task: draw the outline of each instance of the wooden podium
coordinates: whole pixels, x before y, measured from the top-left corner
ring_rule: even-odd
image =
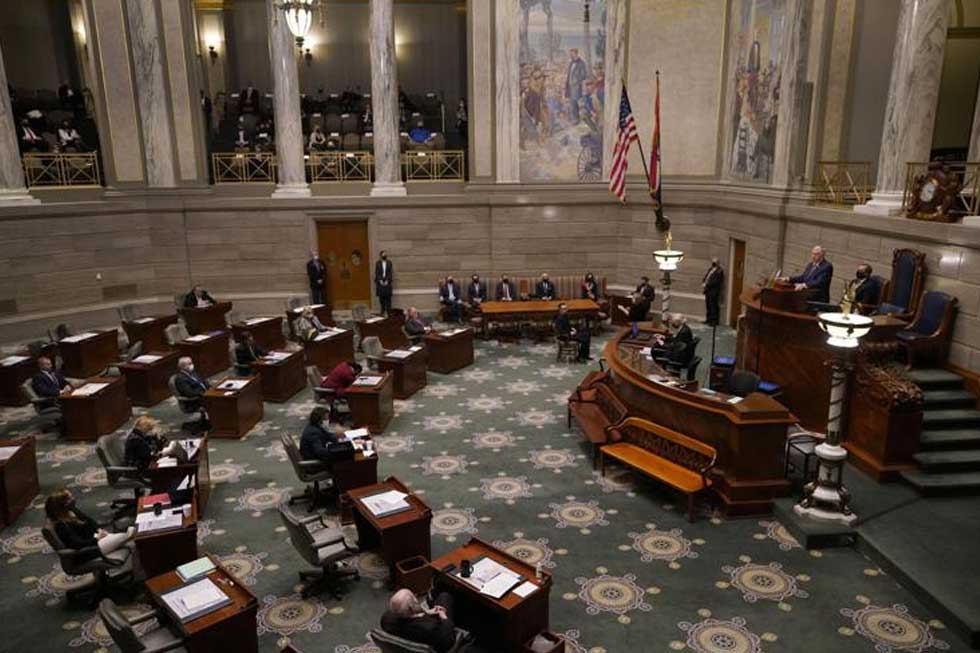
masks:
[[[231,310],[232,302],[219,302],[210,306],[200,308],[194,307],[177,309],[184,321],[189,334],[193,335],[226,329],[225,314]]]

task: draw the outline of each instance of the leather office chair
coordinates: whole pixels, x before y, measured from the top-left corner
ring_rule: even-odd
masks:
[[[378,369],[377,360],[385,355],[385,351],[379,338],[375,336],[369,336],[361,340],[361,347],[371,369]]]
[[[189,337],[189,333],[183,323],[178,322],[167,326],[165,332],[166,340],[170,346],[175,346],[176,344]]]
[[[363,304],[355,304],[351,309],[353,321],[358,322],[363,321],[367,319],[369,315],[369,310],[367,305]]]
[[[109,376],[121,376],[121,370],[119,366],[122,363],[129,362],[143,353],[143,346],[142,341],[137,341],[137,342],[128,347],[122,356],[120,361],[111,365],[104,371],[104,375]]]
[[[317,366],[306,366],[307,379],[313,391],[315,402],[324,404],[330,408],[330,422],[349,422],[351,418],[349,406],[346,399],[337,395],[335,391],[331,388],[326,388],[320,387],[324,377]]]
[[[922,295],[922,289],[925,271],[925,254],[911,249],[895,249],[893,253],[892,272],[890,280],[883,285],[881,295],[881,302],[877,310],[880,315],[891,315],[908,321],[916,314]]]
[[[316,460],[303,460],[297,444],[291,435],[282,432],[280,439],[283,447],[298,479],[306,485],[311,485],[313,490],[306,488],[303,495],[289,498],[289,506],[299,501],[309,501],[308,512],[312,512],[317,505],[321,495],[320,482],[332,486],[332,472],[327,463]]]
[[[948,357],[954,321],[958,304],[958,299],[940,291],[929,291],[923,296],[913,322],[896,334],[899,348],[905,351],[906,369],[911,369],[916,361],[925,358],[933,365],[943,365]]]
[[[679,379],[689,381],[696,379],[697,370],[702,358],[699,356],[695,356],[685,363],[668,361],[666,364],[667,371],[678,376]]]
[[[236,342],[233,340],[229,340],[229,358],[232,362],[235,375],[240,376],[252,376],[254,372],[250,364],[239,363],[236,352]]]
[[[304,599],[327,590],[335,599],[340,599],[340,582],[348,578],[359,579],[359,571],[341,566],[341,562],[360,552],[356,547],[351,547],[346,541],[343,531],[338,528],[329,527],[319,514],[300,518],[293,514],[285,504],[280,504],[279,513],[294,548],[307,563],[320,569],[313,571],[299,571],[301,581],[311,581],[302,587],[300,594]],[[311,532],[308,526],[317,521],[324,528]]]
[[[168,386],[172,394],[177,400],[178,406],[182,413],[189,415],[198,414],[199,417],[195,424],[183,424],[182,429],[190,426],[192,432],[200,431],[200,426],[207,424],[207,415],[204,403],[203,398],[185,396],[180,394],[176,385],[176,375],[171,375],[168,381]]]
[[[746,370],[734,370],[729,378],[728,387],[728,393],[740,397],[745,397],[758,390],[761,379],[756,373]]]
[[[55,335],[54,340],[59,341],[63,340],[65,338],[72,336],[74,333],[74,331],[70,324],[64,323],[59,323],[55,328]]]
[[[125,463],[125,437],[117,433],[111,433],[99,437],[96,446],[97,455],[105,470],[108,484],[112,488],[116,490],[132,490],[133,498],[115,498],[111,503],[115,520],[126,516],[135,516],[138,500],[145,490],[150,490],[150,483],[142,478],[138,469]]]
[[[62,420],[62,413],[56,398],[43,397],[39,396],[34,390],[32,383],[32,379],[28,378],[21,385],[35,412],[40,419],[42,430],[48,430],[54,427],[59,427]]]
[[[128,617],[121,612],[116,604],[110,599],[104,599],[99,603],[98,614],[112,640],[122,653],[143,653],[186,652],[183,639],[167,626],[168,618],[162,613],[152,609],[133,617]],[[158,621],[159,627],[149,631],[138,633],[135,627],[154,619]]]
[[[88,594],[92,602],[104,596],[107,591],[115,587],[121,587],[130,582],[133,576],[133,566],[132,551],[127,547],[122,547],[104,556],[96,544],[79,550],[68,548],[60,539],[51,525],[47,524],[42,529],[42,535],[57,555],[63,572],[70,576],[84,576],[91,573],[91,580],[80,586],[66,592],[66,597],[69,601],[83,598]]]
[[[133,303],[127,303],[116,308],[121,321],[132,321],[138,318],[138,309]]]
[[[298,295],[288,297],[286,302],[287,310],[295,310],[301,308],[306,305],[306,298]]]
[[[379,628],[374,628],[369,633],[369,639],[380,649],[381,653],[436,653],[436,649],[424,644],[398,637]],[[449,649],[449,653],[457,653],[463,650],[470,641],[470,636],[468,632],[456,627],[456,638],[453,646]]]
[[[184,304],[186,297],[187,293],[178,292],[174,294],[174,301],[175,307],[179,309],[184,308]]]

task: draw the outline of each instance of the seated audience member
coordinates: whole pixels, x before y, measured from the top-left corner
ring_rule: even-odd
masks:
[[[650,310],[650,302],[641,292],[636,292],[631,295],[631,306],[628,308],[620,304],[616,307],[625,314],[632,326],[632,335],[635,337],[639,332],[639,323],[647,320],[647,317]]]
[[[649,302],[653,301],[655,297],[655,290],[649,282],[649,278],[646,276],[642,276],[640,281],[635,290],[635,294],[640,294]]]
[[[251,143],[251,139],[246,128],[244,117],[240,116],[238,120],[238,124],[236,129],[235,146],[236,151],[246,151],[250,149]]]
[[[594,276],[591,272],[587,272],[581,285],[581,299],[589,299],[595,302],[599,302],[601,298],[601,293],[600,288]]]
[[[19,137],[20,147],[22,152],[44,152],[49,150],[47,142],[30,126],[30,122],[25,118],[21,120],[19,132]]]
[[[413,339],[419,338],[427,333],[431,332],[431,327],[425,324],[418,312],[417,307],[409,307],[406,313],[406,320],[404,326],[406,333]]]
[[[299,317],[295,320],[293,328],[295,333],[303,340],[311,340],[319,333],[326,331],[328,327],[321,322],[315,314],[312,308],[308,306],[304,307]]]
[[[880,303],[881,283],[879,279],[872,276],[872,269],[870,265],[866,264],[862,264],[857,268],[855,279],[849,283],[850,290],[853,290],[855,303],[869,306],[876,306]]]
[[[475,308],[478,308],[482,302],[487,301],[487,291],[486,284],[482,282],[478,274],[474,274],[471,278],[471,281],[467,289],[467,295],[469,303]]]
[[[71,391],[72,387],[60,371],[54,369],[51,359],[43,356],[38,358],[39,372],[32,377],[31,385],[33,390],[39,397],[54,399],[66,393]]]
[[[153,432],[159,424],[156,420],[144,414],[137,419],[125,442],[125,461],[127,466],[135,467],[141,471],[146,470],[158,457],[173,455],[180,444],[175,441],[170,442]]]
[[[125,532],[111,533],[99,527],[98,523],[77,506],[73,495],[68,489],[62,489],[47,496],[44,506],[47,519],[58,538],[67,548],[77,551],[85,551],[79,555],[78,561],[83,562],[97,558],[101,555],[106,555],[126,545],[135,533],[135,527],[129,527]],[[85,550],[97,546],[98,550]]]
[[[422,120],[419,120],[414,128],[411,129],[409,133],[409,138],[416,144],[430,145],[436,135],[425,127]]]
[[[518,299],[516,284],[509,280],[508,275],[504,274],[501,278],[500,282],[497,284],[495,296],[497,301],[513,301]]]
[[[272,123],[268,120],[264,120],[257,125],[255,139],[255,148],[257,152],[262,151],[271,150],[274,143],[274,133]]]
[[[324,406],[316,406],[311,412],[301,436],[300,453],[303,460],[313,460],[328,461],[328,444],[339,441],[339,434],[330,428],[328,419],[329,409]]]
[[[195,410],[200,409],[203,405],[203,395],[210,387],[208,381],[199,376],[195,371],[193,360],[189,357],[185,356],[178,359],[178,371],[175,377],[176,390],[181,397],[195,398],[199,401],[190,408]]]
[[[547,273],[543,273],[539,281],[535,287],[535,295],[537,299],[550,301],[554,299],[556,295],[556,290],[553,282],[551,282]]]
[[[203,308],[211,306],[216,303],[209,293],[199,285],[195,285],[190,292],[185,295],[184,304],[184,308]]]
[[[440,297],[440,302],[444,307],[444,311],[447,321],[454,322],[460,322],[462,318],[463,304],[463,296],[460,285],[456,282],[453,276],[449,274],[446,278],[439,291]]]
[[[327,140],[320,127],[321,126],[315,126],[309,137],[308,146],[308,150],[312,152],[315,151],[321,151],[326,149]]]
[[[68,119],[65,119],[58,131],[58,136],[59,146],[62,151],[73,151],[80,152],[85,151],[85,147],[77,130],[73,127]]]
[[[255,343],[253,335],[247,331],[242,333],[242,336],[236,347],[235,352],[236,360],[239,365],[251,366],[258,358],[265,356],[267,352]]]
[[[333,390],[336,396],[341,397],[345,397],[348,390],[362,370],[361,365],[353,361],[345,362],[338,363],[321,382],[320,387]]]
[[[381,628],[391,635],[429,646],[439,653],[445,653],[454,646],[456,637],[454,620],[453,599],[449,593],[441,592],[435,597],[433,608],[424,609],[410,589],[401,589],[394,593],[389,601],[388,609],[381,618]]]
[[[555,330],[559,338],[578,341],[579,345],[579,352],[576,361],[582,361],[591,360],[590,349],[591,334],[588,329],[578,329],[574,327],[568,314],[568,307],[566,303],[562,302],[559,306],[559,311],[554,322]]]

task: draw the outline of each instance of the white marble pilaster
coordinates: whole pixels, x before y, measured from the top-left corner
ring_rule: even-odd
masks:
[[[800,155],[806,146],[806,134],[803,123],[806,113],[804,88],[809,47],[810,0],[787,0],[780,46],[780,95],[774,152],[772,184],[781,188],[793,185],[802,173]]]
[[[493,74],[492,37],[494,24],[493,3],[486,0],[468,0],[467,5],[468,34],[469,94],[468,106],[469,132],[469,177],[471,182],[486,181],[490,180],[493,174]]]
[[[626,65],[626,37],[628,30],[628,7],[627,0],[607,0],[605,75],[603,129],[603,179],[609,179],[612,160],[612,154],[617,137],[620,99]]]
[[[284,15],[276,6],[277,0],[267,0],[267,16],[269,24],[269,43],[273,85],[274,120],[278,175],[278,184],[271,197],[278,198],[307,197],[311,195],[306,179],[297,64],[297,48],[295,40],[288,27]]]
[[[394,34],[393,9],[393,0],[370,0],[369,38],[370,42],[375,171],[375,182],[371,191],[372,196],[404,196],[407,192],[401,180],[401,163],[398,100],[398,84]]]
[[[978,92],[976,101],[971,130],[970,142],[967,161],[973,162],[980,161],[980,92]]]
[[[11,204],[39,203],[27,192],[19,150],[17,133],[9,95],[6,91],[7,87],[7,81],[2,52],[0,52],[0,96],[0,205]]]
[[[162,44],[160,21],[157,12],[157,3],[150,0],[126,0],[126,6],[137,101],[139,109],[148,187],[176,187],[177,179],[174,141],[165,71],[165,56]]]
[[[855,207],[854,211],[884,215],[893,215],[900,212],[906,173],[906,163],[929,160],[950,12],[950,0],[898,0],[901,2],[878,166],[876,188],[868,204]]]
[[[520,8],[518,0],[495,0],[495,90],[496,172],[496,182],[501,183],[518,183],[520,179],[519,138],[519,92]]]

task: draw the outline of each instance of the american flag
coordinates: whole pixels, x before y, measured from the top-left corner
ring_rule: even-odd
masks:
[[[614,148],[612,165],[610,173],[609,189],[621,202],[625,202],[625,187],[629,149],[634,142],[638,142],[638,138],[635,121],[632,112],[625,84],[622,89],[619,113],[618,132],[618,138]]]

